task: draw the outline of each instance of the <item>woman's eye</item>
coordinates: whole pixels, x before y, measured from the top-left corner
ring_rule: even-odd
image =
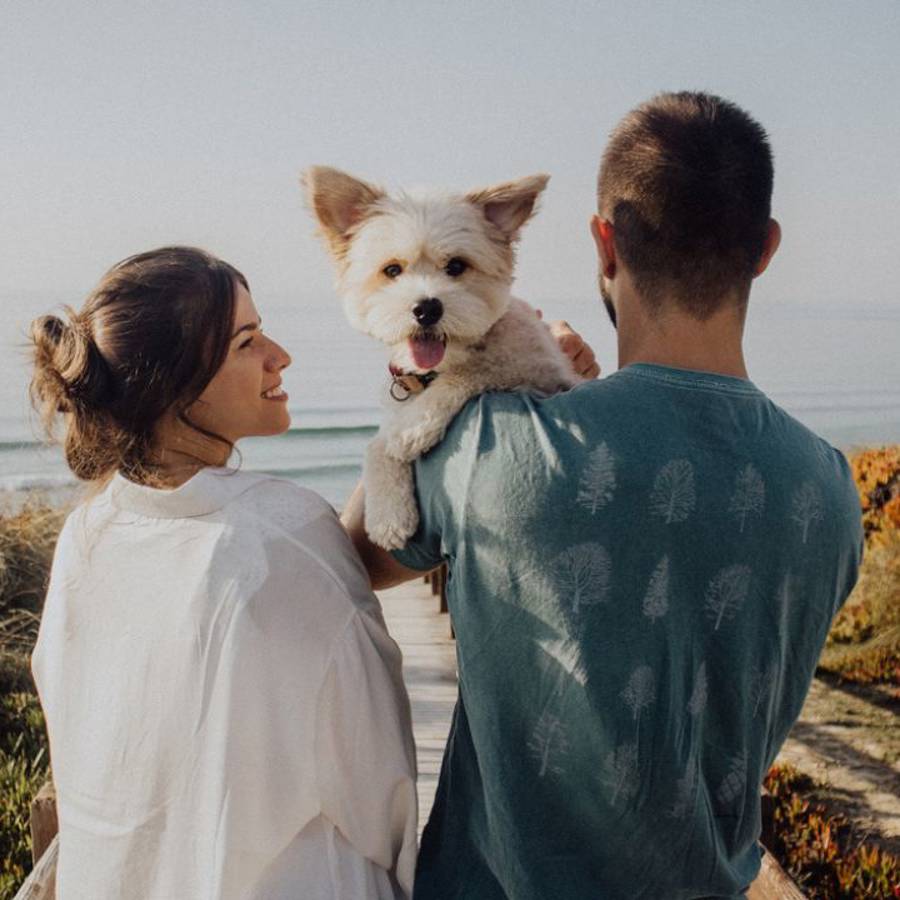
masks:
[[[444,271],[451,277],[457,277],[467,270],[469,268],[469,264],[464,260],[455,256],[449,260],[445,267]]]
[[[383,274],[389,278],[393,279],[399,276],[403,272],[402,266],[396,263],[388,265],[382,270]]]
[[[243,349],[252,345],[253,337],[249,337],[239,345],[239,349]]]

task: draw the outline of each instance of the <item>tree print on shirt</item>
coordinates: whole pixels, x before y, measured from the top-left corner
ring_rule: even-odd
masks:
[[[608,503],[612,499],[616,486],[615,459],[605,442],[596,449],[590,453],[587,464],[581,476],[576,502],[589,510],[592,515]]]
[[[704,604],[708,617],[715,621],[714,631],[718,631],[722,622],[733,617],[745,602],[749,593],[751,578],[751,569],[744,565],[734,565],[721,570],[711,581],[707,589]]]
[[[677,523],[686,521],[695,508],[696,500],[693,465],[687,460],[682,459],[670,461],[660,470],[655,479],[650,499],[650,507],[652,514],[663,518],[667,524]]]
[[[665,615],[668,610],[669,576],[669,556],[664,556],[653,571],[642,605],[643,614],[653,622]]]
[[[635,746],[639,748],[640,726],[641,715],[644,709],[655,703],[656,695],[655,677],[652,668],[646,665],[637,667],[632,673],[625,688],[619,695],[632,712],[632,716],[635,723]]]
[[[763,478],[752,464],[747,464],[737,476],[735,484],[735,491],[731,498],[729,505],[729,513],[735,516],[740,524],[739,532],[743,534],[748,515],[761,516],[765,505],[765,484]]]
[[[688,724],[691,720],[695,721],[705,712],[708,700],[708,680],[705,661],[700,666],[695,675],[691,695],[686,707],[686,715],[682,720],[678,733],[677,746],[681,747]],[[692,729],[692,737],[696,732],[696,725]]]
[[[548,771],[558,774],[562,772],[561,759],[568,753],[569,745],[561,719],[546,708],[534,729],[528,744],[528,749],[531,755],[539,764],[538,776],[544,778]]]
[[[814,523],[823,520],[823,506],[821,493],[814,483],[806,482],[793,494],[791,506],[791,519],[800,526],[803,544],[807,543],[810,527]]]
[[[691,696],[687,708],[689,715],[695,719],[701,715],[705,711],[708,699],[708,680],[706,672],[706,665],[704,661],[697,671]]]
[[[832,469],[834,462],[834,449],[828,443],[820,439],[814,440],[814,447],[816,456],[821,468],[827,471]]]
[[[577,615],[582,607],[605,602],[608,598],[611,575],[611,563],[609,555],[605,548],[596,543],[588,543],[575,546],[559,554],[554,561],[558,576],[559,590],[571,597],[572,612]]]
[[[716,792],[716,799],[721,809],[733,809],[736,800],[741,799],[745,796],[748,770],[748,761],[746,751],[733,758],[728,774],[722,780]]]
[[[697,722],[707,709],[709,686],[706,665],[703,661],[695,674],[691,695],[686,706],[686,715],[682,723],[677,745],[681,746],[688,722],[692,722],[691,735],[691,747],[683,775],[675,784],[675,800],[668,812],[670,818],[683,819],[694,809],[696,793],[699,780],[699,733]]]
[[[757,668],[751,673],[749,697],[753,711],[753,719],[757,717],[763,709],[768,709],[768,702],[774,694],[778,680],[778,664],[774,659],[763,669]]]
[[[688,759],[683,776],[677,780],[675,788],[675,801],[667,812],[668,818],[683,819],[693,810],[699,778],[699,767],[697,758],[693,750]]]
[[[603,774],[604,782],[610,790],[610,802],[614,807],[620,801],[626,803],[637,794],[640,782],[639,756],[637,744],[627,743],[619,746],[607,755],[603,765]]]

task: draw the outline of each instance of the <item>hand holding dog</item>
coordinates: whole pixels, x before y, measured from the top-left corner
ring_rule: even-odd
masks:
[[[562,352],[570,359],[577,374],[586,379],[593,379],[598,377],[601,370],[591,346],[565,320],[558,320],[553,322],[546,323]],[[542,320],[542,311],[538,309],[535,314]]]

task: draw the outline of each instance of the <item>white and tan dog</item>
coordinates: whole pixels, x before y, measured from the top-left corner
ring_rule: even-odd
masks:
[[[549,177],[538,175],[461,195],[389,196],[378,188],[332,168],[312,167],[302,175],[307,198],[337,267],[337,288],[351,324],[390,347],[391,397],[385,422],[367,450],[364,468],[366,532],[375,543],[387,549],[402,548],[418,524],[411,463],[441,440],[450,422],[469,399],[485,391],[529,387],[546,394],[569,388],[581,380],[547,328],[527,305],[510,297],[514,263],[514,245]]]

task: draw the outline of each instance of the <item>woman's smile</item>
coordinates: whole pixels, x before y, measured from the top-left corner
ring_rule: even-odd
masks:
[[[289,395],[283,390],[281,383],[279,383],[263,392],[261,396],[264,399],[279,402],[285,402],[289,399]]]

